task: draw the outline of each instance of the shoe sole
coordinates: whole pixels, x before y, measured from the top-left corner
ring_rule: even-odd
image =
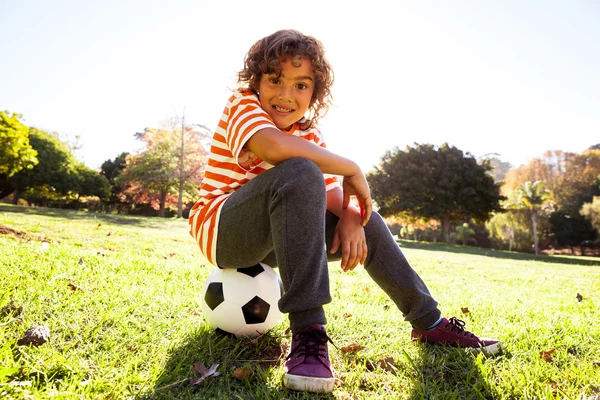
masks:
[[[285,387],[292,390],[299,391],[322,393],[329,393],[333,391],[335,382],[335,378],[324,378],[301,376],[299,375],[285,374],[283,381]]]
[[[503,347],[501,342],[498,342],[484,347],[472,348],[464,348],[472,354],[477,354],[482,353],[486,356],[491,356],[499,354],[503,352]]]

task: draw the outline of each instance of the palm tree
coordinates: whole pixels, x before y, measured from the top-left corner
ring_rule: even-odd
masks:
[[[531,216],[534,240],[535,254],[539,255],[539,247],[537,229],[537,217],[539,212],[549,206],[554,205],[553,193],[545,188],[544,182],[539,180],[532,183],[529,180],[516,190],[518,197],[516,202],[510,205],[511,207],[518,208],[524,208],[528,209]]]

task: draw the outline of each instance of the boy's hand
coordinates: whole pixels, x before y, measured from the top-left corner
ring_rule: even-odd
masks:
[[[343,190],[343,209],[347,209],[350,201],[350,197],[354,195],[357,199],[359,204],[361,216],[361,225],[364,227],[367,223],[370,217],[372,210],[372,201],[367,181],[360,170],[357,174],[344,177],[342,186]]]
[[[346,272],[355,269],[358,264],[364,264],[367,256],[367,248],[364,230],[360,223],[360,219],[356,210],[348,209],[344,210],[336,227],[330,252],[333,254],[337,252],[341,244],[342,250],[341,268]]]

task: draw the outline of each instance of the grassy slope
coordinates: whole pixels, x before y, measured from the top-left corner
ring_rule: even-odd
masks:
[[[22,323],[12,313],[0,312],[0,397],[28,398],[235,398],[250,399],[315,398],[309,395],[281,389],[282,364],[278,359],[289,344],[285,320],[269,336],[259,340],[233,340],[219,336],[206,327],[199,313],[198,295],[211,269],[200,256],[182,221],[121,217],[0,205],[0,309],[10,303],[23,307]],[[504,356],[488,359],[467,355],[456,349],[418,346],[410,342],[410,327],[362,269],[344,275],[334,262],[331,266],[333,303],[327,306],[329,334],[340,348],[354,342],[367,347],[357,353],[345,353],[332,349],[332,359],[340,381],[333,394],[324,398],[352,399],[357,398],[531,398],[600,396],[600,261],[569,257],[541,257],[453,246],[405,242],[401,247],[439,301],[444,315],[455,315],[467,322],[467,328],[479,334],[498,336],[508,348]],[[37,348],[16,346],[16,340],[34,323],[46,324],[52,331],[50,342]],[[194,362],[219,365],[220,376],[209,378],[205,385],[189,386],[189,372]],[[235,368],[251,369],[255,376],[246,383],[232,377]],[[385,357],[393,357],[395,368],[367,368]],[[540,352],[554,350],[549,361],[542,359]],[[576,298],[578,293],[585,297],[580,303]]]

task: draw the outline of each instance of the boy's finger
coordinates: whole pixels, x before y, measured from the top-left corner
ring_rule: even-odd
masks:
[[[360,264],[363,265],[365,264],[368,251],[367,244],[366,246],[366,241],[363,241],[362,246],[362,255],[361,259]]]
[[[334,235],[330,251],[331,254],[335,254],[337,251],[340,243],[339,234],[336,229],[336,231],[334,234]]]

